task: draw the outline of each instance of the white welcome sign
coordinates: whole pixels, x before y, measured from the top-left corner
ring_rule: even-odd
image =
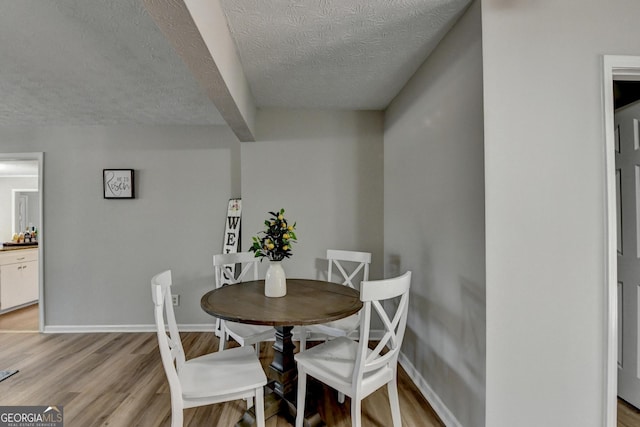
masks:
[[[222,252],[225,253],[237,253],[239,248],[240,240],[241,205],[241,199],[229,199],[228,210],[225,226],[225,229]],[[236,264],[233,264],[223,266],[229,272],[231,277],[235,277]],[[224,276],[222,278],[223,284],[229,283]]]

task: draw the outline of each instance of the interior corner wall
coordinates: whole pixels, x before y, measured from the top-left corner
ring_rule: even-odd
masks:
[[[221,251],[228,203],[233,188],[240,188],[234,169],[239,169],[239,142],[227,127],[205,126],[164,126],[70,127],[0,127],[0,152],[44,152],[44,215],[41,229],[44,245],[44,274],[45,328],[78,329],[111,326],[118,328],[154,324],[149,278],[161,271],[171,268],[175,285],[173,292],[181,295],[180,306],[175,308],[178,324],[213,324],[212,318],[200,309],[200,297],[214,286],[212,255]],[[135,170],[136,197],[132,200],[110,200],[102,198],[103,168],[131,168]]]
[[[263,109],[258,111],[256,123],[256,142],[242,143],[241,153],[243,210],[242,225],[242,248],[247,251],[251,244],[251,238],[264,228],[263,222],[268,218],[268,212],[284,208],[286,219],[297,222],[298,243],[294,244],[292,258],[284,261],[283,266],[288,277],[324,278],[327,269],[326,249],[337,249],[365,251],[372,253],[370,279],[382,278],[383,222],[383,207],[382,112],[375,112]],[[267,265],[265,261],[261,267],[263,275]]]
[[[603,54],[640,56],[639,2],[632,0],[601,1],[597,0],[533,1],[482,0],[482,17],[484,77],[487,274],[487,425],[493,427],[566,426],[599,427],[605,425],[605,405],[608,400],[605,388],[606,325],[605,178],[603,79]]]
[[[384,152],[384,176],[385,277],[409,270],[413,272],[408,323],[403,348],[403,365],[447,426],[485,426],[485,268],[482,64],[480,5],[475,1],[390,106],[385,117]]]

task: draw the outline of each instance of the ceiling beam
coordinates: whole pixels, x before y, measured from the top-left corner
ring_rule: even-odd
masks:
[[[200,83],[227,123],[241,142],[255,141],[254,133],[256,109],[254,101],[227,24],[226,18],[218,0],[144,0],[145,8]]]

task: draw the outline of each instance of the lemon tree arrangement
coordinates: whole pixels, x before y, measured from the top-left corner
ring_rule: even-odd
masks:
[[[295,231],[296,223],[290,224],[284,217],[285,210],[283,208],[275,212],[267,212],[272,216],[264,222],[265,230],[259,232],[257,236],[252,237],[252,245],[249,250],[255,253],[255,257],[266,258],[270,261],[281,261],[292,256],[292,244],[298,240]]]

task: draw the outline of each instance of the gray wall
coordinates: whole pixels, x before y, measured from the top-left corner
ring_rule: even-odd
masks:
[[[38,177],[17,177],[13,178],[5,177],[0,177],[0,243],[8,241],[11,241],[13,226],[11,221],[12,217],[12,213],[11,209],[12,205],[12,189],[37,189],[38,185]]]
[[[242,185],[243,207],[242,247],[246,250],[250,245],[251,237],[261,230],[268,211],[285,208],[287,220],[297,221],[298,244],[293,246],[293,258],[282,263],[288,277],[315,278],[328,267],[324,261],[327,249],[359,250],[372,252],[371,278],[380,278],[382,274],[383,223],[382,218],[383,207],[382,112],[335,112],[267,109],[259,111],[257,119],[257,143],[242,143]]]
[[[149,286],[150,276],[171,267],[176,285],[174,292],[181,294],[181,305],[176,310],[178,322],[187,324],[211,322],[211,318],[199,308],[200,295],[213,286],[211,255],[221,250],[228,199],[238,195],[233,189],[239,187],[239,148],[237,140],[226,127],[134,126],[128,127],[97,127],[19,128],[0,128],[0,152],[44,151],[44,221],[43,225],[45,266],[44,274],[45,320],[47,326],[149,325],[153,323]],[[136,200],[104,200],[102,192],[102,168],[133,168],[136,172]]]
[[[639,2],[632,0],[601,1],[587,0],[505,2],[501,0],[482,1],[485,109],[487,285],[487,425],[492,427],[563,426],[595,427],[604,425],[605,389],[605,325],[606,315],[605,250],[605,165],[602,87],[602,54],[640,55]]]
[[[410,310],[403,351],[406,358],[403,363],[418,385],[447,420],[449,425],[485,426],[485,265],[482,70],[480,4],[475,2],[394,101],[385,115],[384,154],[384,183],[385,275],[413,271]]]
[[[371,251],[373,255],[372,278],[382,277],[382,114],[371,112],[302,112],[267,110],[260,114],[258,122],[260,142],[240,144],[227,127],[167,126],[16,128],[0,128],[0,152],[44,151],[44,222],[41,230],[44,234],[45,324],[49,330],[115,325],[119,327],[152,325],[153,320],[149,299],[149,278],[166,267],[174,270],[175,292],[181,294],[181,305],[175,309],[179,324],[208,324],[212,319],[199,308],[200,296],[213,285],[211,255],[221,251],[228,198],[241,196],[243,200],[242,247],[247,250],[251,235],[259,230],[268,210],[285,207],[289,218],[298,221],[299,244],[294,248],[294,258],[284,266],[290,276],[315,277],[327,267],[320,259],[329,247]],[[136,200],[105,200],[102,196],[102,168],[132,168],[136,170]]]

